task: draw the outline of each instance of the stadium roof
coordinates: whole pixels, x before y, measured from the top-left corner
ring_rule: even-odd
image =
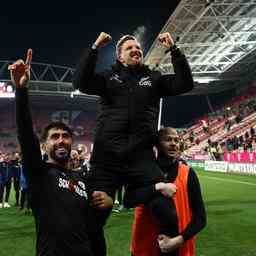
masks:
[[[56,100],[60,104],[67,104],[74,107],[79,104],[86,104],[88,111],[95,111],[97,104],[95,104],[98,99],[97,96],[88,95],[80,93],[74,90],[72,86],[72,81],[74,70],[73,68],[68,67],[49,64],[33,62],[31,66],[31,80],[29,85],[29,89],[30,93],[33,97],[33,101],[42,102],[42,96],[47,96],[47,104],[56,104]],[[0,81],[10,83],[10,77],[8,69],[8,65],[13,63],[14,61],[3,60],[5,61],[0,61]]]
[[[188,58],[191,66],[195,81],[202,83],[208,83],[212,80],[211,86],[199,85],[193,93],[207,93],[220,91],[245,82],[243,77],[255,78],[256,58],[256,0],[181,0],[175,11],[170,17],[161,32],[170,32],[177,42],[180,48],[184,51]],[[152,68],[157,68],[163,73],[173,73],[172,65],[170,65],[170,55],[165,52],[156,39],[145,58],[145,63]]]

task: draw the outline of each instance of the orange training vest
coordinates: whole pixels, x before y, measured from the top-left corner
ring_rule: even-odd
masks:
[[[149,210],[142,205],[135,208],[134,221],[133,220],[132,232],[131,251],[134,256],[160,256],[160,250],[158,246],[157,238],[159,233],[159,229],[156,223],[154,218]],[[174,183],[178,188],[176,193],[173,199],[175,204],[178,220],[179,232],[183,231],[191,221],[192,214],[191,210],[189,206],[189,201],[187,187],[188,175],[189,171],[189,167],[185,165],[180,163],[178,170],[178,174],[176,178]],[[192,238],[185,242],[179,249],[179,256],[195,256],[195,240],[196,239]]]

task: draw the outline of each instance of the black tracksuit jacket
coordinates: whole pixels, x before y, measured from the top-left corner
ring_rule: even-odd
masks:
[[[66,169],[51,163],[47,163],[42,160],[39,141],[33,130],[32,121],[29,107],[28,94],[27,88],[16,88],[16,118],[19,142],[21,147],[22,159],[25,172],[24,173],[28,182],[29,190],[31,197],[31,203],[36,225],[36,256],[92,256],[88,233],[88,214],[89,204],[87,197],[86,176],[82,173]]]
[[[97,50],[89,49],[82,57],[76,72],[73,83],[75,88],[84,93],[100,96],[100,109],[97,121],[96,134],[94,140],[94,145],[91,163],[98,165],[110,165],[114,162],[119,163],[124,163],[130,156],[134,157],[136,153],[151,149],[155,141],[158,119],[160,98],[162,97],[178,95],[190,91],[193,87],[193,80],[190,68],[185,56],[178,49],[172,52],[172,61],[175,74],[167,75],[162,75],[157,71],[151,71],[147,66],[131,67],[126,67],[118,62],[113,66],[111,70],[101,73],[95,73],[98,52]]]

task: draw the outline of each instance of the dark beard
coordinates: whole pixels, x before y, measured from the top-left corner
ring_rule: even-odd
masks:
[[[70,158],[71,146],[70,148],[63,146],[65,149],[65,151],[59,152],[58,153],[58,148],[54,148],[50,153],[50,157],[57,162],[63,164],[68,162]]]

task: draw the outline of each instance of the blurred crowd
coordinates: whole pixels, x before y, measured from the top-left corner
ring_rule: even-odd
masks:
[[[15,205],[20,211],[24,211],[25,214],[29,214],[31,212],[30,208],[30,198],[27,181],[25,179],[23,167],[21,159],[21,155],[17,152],[6,152],[0,151],[0,208],[7,208],[11,207],[10,200],[11,190],[13,187],[15,200]],[[88,172],[89,168],[89,162],[87,148],[84,144],[78,144],[71,152],[71,159],[69,164],[71,168],[79,172]],[[44,151],[43,144],[41,149],[42,157],[46,162],[47,156]]]

